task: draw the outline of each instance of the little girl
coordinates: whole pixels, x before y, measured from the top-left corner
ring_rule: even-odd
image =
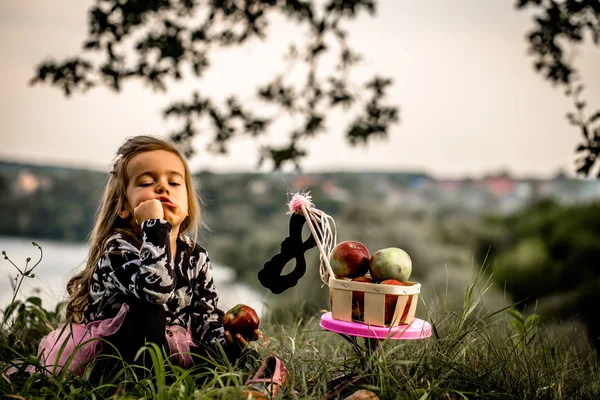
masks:
[[[174,144],[166,140],[148,136],[138,136],[129,139],[120,147],[107,184],[90,240],[90,248],[86,266],[67,283],[68,296],[67,319],[72,322],[42,338],[39,348],[42,362],[50,372],[58,373],[72,353],[77,351],[68,370],[81,373],[89,360],[100,354],[119,354],[125,362],[132,363],[139,349],[149,341],[165,348],[175,362],[184,367],[195,365],[190,353],[218,352],[219,343],[231,360],[236,359],[248,343],[238,334],[234,340],[229,332],[224,331],[222,323],[223,312],[217,308],[218,297],[207,251],[196,243],[200,219],[200,206],[188,165]],[[108,374],[116,365],[110,362],[113,357],[104,357],[93,369]],[[261,334],[257,331],[254,340]]]

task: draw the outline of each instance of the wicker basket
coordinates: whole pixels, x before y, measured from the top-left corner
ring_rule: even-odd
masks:
[[[407,281],[404,286],[358,282],[330,277],[328,285],[330,289],[332,314],[333,319],[345,321],[353,321],[378,326],[389,327],[393,327],[399,324],[409,324],[414,320],[421,284],[416,282]],[[363,320],[357,320],[352,318],[352,291],[357,291],[364,292],[364,307]],[[398,295],[396,306],[391,323],[386,324],[384,320],[385,314],[385,294]],[[408,308],[408,312],[404,315],[406,308]],[[409,297],[411,300],[409,304]]]
[[[363,320],[358,322],[384,327],[394,327],[400,323],[409,324],[414,320],[418,297],[421,285],[416,282],[405,282],[405,286],[358,282],[341,279],[336,279],[329,262],[329,248],[335,245],[335,224],[332,217],[315,208],[309,195],[297,193],[292,198],[289,204],[290,213],[297,213],[303,215],[320,252],[320,263],[319,268],[322,281],[329,286],[331,295],[332,319],[352,322],[352,291],[364,292],[364,307]],[[385,323],[385,294],[398,295],[395,311],[390,324]],[[409,311],[404,315],[407,307]]]

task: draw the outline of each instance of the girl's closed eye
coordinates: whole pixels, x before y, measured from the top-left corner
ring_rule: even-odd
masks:
[[[170,182],[168,183],[172,186],[181,186],[181,184],[177,182]]]
[[[150,182],[143,182],[139,184],[139,186],[144,187],[148,187],[152,185],[154,183]]]

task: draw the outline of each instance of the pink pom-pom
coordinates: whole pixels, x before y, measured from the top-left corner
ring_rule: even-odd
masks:
[[[302,194],[298,193],[294,194],[291,200],[288,204],[289,208],[289,213],[294,213],[303,214],[302,209],[303,205],[307,210],[313,207],[310,194],[307,192]]]

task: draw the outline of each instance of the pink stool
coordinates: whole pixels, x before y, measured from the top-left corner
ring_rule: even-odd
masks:
[[[410,325],[402,324],[392,328],[386,327],[382,327],[355,322],[350,322],[338,320],[332,318],[331,311],[323,314],[320,321],[320,325],[323,329],[334,332],[339,334],[372,339],[383,340],[387,339],[394,340],[412,340],[429,338],[432,334],[432,329],[431,324],[416,317]]]
[[[394,328],[382,327],[356,322],[349,322],[333,319],[330,311],[321,316],[320,324],[321,328],[338,334],[352,345],[358,356],[368,356],[361,360],[363,370],[369,370],[369,363],[368,359],[373,355],[379,355],[379,345],[381,341],[386,339],[395,340],[409,340],[424,339],[432,336],[432,329],[431,324],[423,320],[415,318],[411,324],[400,324]],[[360,381],[364,376],[357,371],[329,380],[327,384],[328,392],[337,395],[347,388]],[[361,346],[358,342],[357,337],[364,337],[364,346]]]

